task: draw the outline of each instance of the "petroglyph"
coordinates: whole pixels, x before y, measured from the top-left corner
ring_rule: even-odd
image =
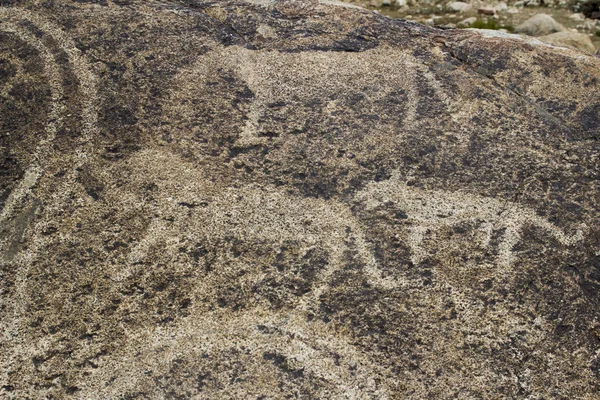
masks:
[[[238,360],[246,367],[239,378],[223,384],[212,379],[207,380],[208,385],[222,388],[220,394],[227,398],[238,391],[248,394],[258,390],[255,383],[259,381],[276,391],[282,380],[292,379],[291,375],[301,374],[305,380],[319,382],[319,395],[326,398],[363,399],[372,398],[389,399],[388,389],[374,376],[385,374],[384,370],[344,340],[344,336],[335,332],[326,324],[317,321],[307,322],[304,317],[293,313],[274,314],[265,310],[256,310],[249,313],[195,315],[171,327],[162,328],[158,327],[146,332],[130,333],[129,349],[97,369],[89,376],[90,390],[81,396],[88,398],[110,398],[143,384],[144,371],[152,370],[157,374],[168,374],[168,369],[176,358],[201,375],[208,365],[212,370],[221,368],[220,363],[224,358]],[[115,382],[110,388],[106,388],[105,382],[114,377]]]
[[[130,161],[137,171],[144,171],[144,176],[154,176],[154,182],[174,182],[177,175],[179,182],[185,181],[186,185],[164,189],[169,195],[160,196],[159,207],[163,216],[172,215],[168,220],[164,218],[156,218],[147,230],[146,235],[130,253],[129,268],[123,270],[117,280],[122,280],[131,275],[147,256],[152,246],[159,242],[168,243],[162,252],[174,256],[181,243],[187,240],[201,241],[215,245],[231,237],[250,243],[254,241],[270,243],[274,246],[279,246],[289,240],[302,244],[304,253],[316,246],[326,249],[329,259],[326,268],[320,272],[312,289],[300,302],[301,308],[309,308],[317,303],[320,295],[327,289],[331,276],[338,270],[344,267],[344,252],[353,248],[367,278],[374,286],[390,289],[399,285],[390,278],[383,276],[364,236],[363,229],[345,205],[335,201],[296,197],[285,194],[273,187],[248,185],[240,188],[228,187],[222,189],[214,187],[194,170],[171,167],[158,170],[151,166],[158,165],[181,166],[181,161],[175,162],[167,155],[144,151]],[[180,204],[194,205],[190,212],[184,215],[179,211],[184,207]]]
[[[452,106],[453,100],[444,90],[428,67],[409,54],[398,50],[380,47],[360,53],[330,52],[311,52],[289,53],[266,50],[259,52],[233,46],[207,53],[191,68],[182,70],[175,86],[178,92],[173,97],[180,98],[183,94],[199,90],[200,84],[211,80],[222,71],[233,71],[238,80],[247,86],[253,96],[249,109],[246,114],[246,122],[235,144],[237,148],[290,140],[290,136],[276,137],[263,133],[265,113],[272,107],[283,107],[288,118],[289,131],[306,129],[312,122],[307,120],[293,121],[292,117],[296,108],[313,107],[317,100],[319,104],[318,112],[327,115],[338,115],[345,106],[348,97],[355,98],[364,114],[377,114],[380,107],[392,98],[403,97],[402,110],[399,115],[384,116],[394,121],[381,122],[370,128],[363,140],[375,144],[387,141],[403,141],[406,131],[418,128],[419,85],[425,85],[434,92],[434,96],[447,107]],[[313,97],[317,90],[320,94],[319,100]]]
[[[584,223],[574,234],[570,235],[545,219],[537,215],[535,211],[514,203],[466,193],[424,190],[408,186],[401,178],[396,170],[388,181],[373,182],[356,195],[355,199],[364,204],[367,210],[373,210],[386,203],[391,203],[407,215],[407,221],[413,225],[409,228],[408,243],[412,251],[412,260],[414,264],[420,263],[427,254],[421,245],[426,232],[445,226],[454,226],[466,221],[482,221],[482,245],[489,247],[493,229],[504,229],[502,239],[499,244],[497,261],[500,267],[509,268],[513,265],[514,259],[513,247],[520,241],[522,228],[529,225],[546,231],[560,243],[566,246],[572,246],[583,240],[587,228]]]
[[[10,195],[0,215],[0,223],[11,218],[15,209],[32,191],[41,175],[43,175],[45,164],[51,155],[51,146],[63,118],[63,114],[68,111],[63,99],[62,79],[59,66],[56,62],[54,54],[44,45],[43,41],[24,28],[18,21],[28,21],[47,35],[51,36],[59,47],[66,53],[73,71],[78,78],[82,100],[80,145],[75,149],[77,160],[60,189],[64,189],[75,181],[77,171],[87,160],[91,151],[92,141],[97,132],[97,99],[95,78],[87,61],[75,45],[71,38],[59,28],[48,22],[31,11],[16,8],[0,7],[0,29],[16,35],[39,51],[45,63],[44,68],[50,84],[52,105],[48,117],[45,137],[41,139],[32,164],[27,170],[18,186]],[[64,198],[68,193],[64,190],[58,190],[59,197]]]
[[[31,164],[25,173],[17,188],[12,191],[5,205],[0,214],[0,223],[1,223],[12,217],[15,207],[21,203],[31,192],[38,179],[43,172],[43,167],[48,156],[51,151],[51,145],[62,122],[62,115],[66,107],[63,101],[63,91],[62,87],[60,69],[56,63],[54,57],[41,41],[28,31],[6,19],[8,13],[6,9],[0,8],[0,16],[4,19],[0,21],[0,30],[16,35],[20,39],[26,42],[37,50],[41,56],[44,62],[44,72],[48,80],[51,92],[51,104],[48,116],[48,122],[45,128],[45,135],[40,140]]]
[[[75,162],[70,165],[61,182],[54,183],[55,195],[44,198],[43,204],[45,213],[60,212],[67,198],[71,196],[76,187],[75,183],[80,169],[88,160],[93,149],[93,139],[97,132],[97,113],[98,101],[96,93],[96,80],[86,59],[76,47],[73,41],[60,29],[31,11],[15,8],[1,7],[0,12],[0,30],[14,35],[38,51],[44,63],[44,73],[49,83],[51,94],[51,102],[44,134],[40,140],[31,163],[26,170],[22,179],[10,194],[0,214],[0,225],[15,225],[13,232],[6,235],[0,243],[0,262],[7,262],[17,266],[14,291],[11,298],[1,298],[5,316],[12,313],[12,319],[1,327],[4,338],[14,341],[18,339],[22,319],[27,318],[28,294],[27,274],[38,256],[38,251],[49,243],[52,239],[42,235],[36,235],[29,241],[26,252],[15,247],[15,241],[23,242],[26,231],[35,232],[42,232],[47,221],[40,217],[35,224],[34,215],[42,202],[35,197],[35,188],[44,176],[47,165],[53,157],[52,146],[57,134],[70,110],[64,99],[63,78],[60,65],[57,61],[61,55],[55,54],[44,42],[46,36],[40,36],[40,32],[51,37],[58,48],[66,54],[70,67],[78,80],[78,91],[81,98],[80,129],[78,144],[73,151],[76,157]],[[30,353],[35,351],[35,346],[14,346],[9,350],[18,359],[20,353]],[[36,29],[35,35],[27,29],[28,24],[32,24]]]
[[[275,53],[257,56],[248,51],[238,52],[230,55],[238,66],[237,71],[244,81],[256,96],[248,114],[248,120],[237,145],[254,145],[268,140],[258,136],[260,119],[268,105],[280,102],[285,103],[306,103],[310,102],[314,87],[324,88],[330,95],[328,107],[333,111],[337,108],[338,96],[355,91],[359,88],[377,88],[385,73],[374,66],[378,61],[388,63],[388,67],[396,72],[394,76],[396,86],[388,86],[387,90],[377,90],[366,93],[368,104],[383,100],[392,90],[404,89],[407,93],[407,100],[401,126],[396,126],[397,134],[401,134],[403,129],[410,128],[416,117],[418,102],[418,93],[416,85],[416,72],[422,69],[421,64],[405,53],[398,52],[394,57],[387,56],[385,61],[380,60],[381,48],[368,51],[369,57],[354,57],[348,53],[309,53],[289,54]],[[343,71],[349,75],[339,80],[339,71]],[[335,64],[342,68],[331,68]],[[331,58],[337,59],[333,64]]]

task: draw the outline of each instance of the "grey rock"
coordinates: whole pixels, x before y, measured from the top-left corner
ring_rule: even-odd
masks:
[[[594,398],[599,391],[598,320],[600,277],[600,122],[600,60],[570,49],[550,47],[535,39],[502,33],[436,29],[328,1],[29,1],[0,6],[0,399],[142,399],[349,398],[364,399],[443,398]]]
[[[588,35],[581,33],[566,31],[564,32],[558,32],[553,34],[540,37],[539,39],[547,43],[554,45],[571,47],[592,54],[596,51],[595,47]]]
[[[456,1],[448,4],[446,6],[447,9],[458,12],[465,12],[471,10],[472,6],[468,3]]]
[[[516,27],[515,32],[532,36],[539,36],[546,35],[557,32],[565,31],[567,29],[559,23],[554,20],[550,15],[544,14],[537,14],[530,18],[520,25]]]
[[[508,9],[508,5],[504,2],[499,2],[494,8],[496,12],[506,12]]]
[[[585,16],[581,13],[575,13],[568,17],[572,20],[576,21],[581,22],[585,21]]]
[[[458,25],[460,27],[467,27],[471,25],[477,21],[477,18],[475,17],[470,17],[458,22],[457,26]]]

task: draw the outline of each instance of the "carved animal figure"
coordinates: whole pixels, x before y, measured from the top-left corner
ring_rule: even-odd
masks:
[[[542,217],[538,216],[535,211],[514,203],[462,192],[450,192],[418,189],[407,185],[396,171],[389,180],[371,183],[354,198],[365,204],[367,210],[372,210],[384,203],[390,202],[405,213],[413,226],[409,228],[408,243],[412,251],[412,260],[415,265],[421,262],[424,256],[424,250],[421,246],[424,235],[429,229],[434,230],[444,226],[454,226],[462,222],[480,220],[484,221],[485,233],[483,242],[484,246],[489,246],[493,229],[504,229],[498,252],[498,262],[501,267],[510,268],[514,261],[513,248],[520,240],[523,227],[530,225],[548,232],[563,245],[571,246],[582,240],[587,227],[583,225],[573,234],[568,234]]]

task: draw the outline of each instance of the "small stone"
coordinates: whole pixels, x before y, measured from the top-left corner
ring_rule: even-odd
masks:
[[[500,2],[494,7],[497,13],[498,12],[506,12],[508,9],[508,7],[506,3],[504,2]]]
[[[566,30],[566,28],[553,19],[550,15],[544,14],[537,14],[532,17],[517,27],[515,30],[516,33],[529,35],[532,36],[539,36],[548,35],[552,33],[564,31]]]
[[[448,4],[447,4],[446,8],[453,11],[460,12],[464,12],[469,11],[472,7],[470,4],[462,2],[452,2]]]
[[[496,11],[495,10],[493,7],[481,7],[477,10],[479,14],[488,15],[494,15]]]
[[[581,22],[585,20],[585,16],[581,13],[575,13],[568,17],[572,20]]]
[[[407,6],[407,0],[396,0],[396,6],[399,8]]]
[[[518,8],[514,7],[510,7],[507,9],[507,13],[512,14],[516,14],[520,12]]]
[[[475,17],[469,17],[457,23],[458,27],[466,27],[470,26],[477,21],[477,18]]]

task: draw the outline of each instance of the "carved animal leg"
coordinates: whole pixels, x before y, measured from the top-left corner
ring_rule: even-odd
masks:
[[[502,240],[499,245],[499,254],[498,259],[499,265],[505,269],[511,269],[514,259],[513,249],[515,245],[519,242],[520,238],[520,234],[521,224],[519,221],[512,219],[507,219],[506,222],[506,229]]]
[[[537,216],[533,217],[535,218],[531,218],[529,222],[538,227],[546,230],[556,239],[562,244],[566,246],[572,246],[577,243],[584,239],[584,231],[587,231],[587,226],[583,223],[580,230],[579,228],[574,235],[566,235],[563,230],[559,228],[545,219]]]
[[[320,297],[330,286],[330,279],[335,272],[343,267],[343,247],[342,249],[343,243],[337,243],[334,245],[329,247],[330,253],[329,261],[325,269],[321,272],[313,289],[301,298],[299,308],[304,311],[307,311],[318,306]]]
[[[425,255],[425,251],[422,249],[421,244],[423,240],[424,236],[428,229],[428,227],[424,226],[418,226],[410,229],[408,239],[408,243],[410,247],[412,255],[411,256],[411,260],[414,265],[419,265]]]
[[[492,234],[493,234],[493,223],[489,222],[485,222],[483,225],[483,229],[484,235],[481,242],[482,246],[486,247],[487,248],[490,246]]]

